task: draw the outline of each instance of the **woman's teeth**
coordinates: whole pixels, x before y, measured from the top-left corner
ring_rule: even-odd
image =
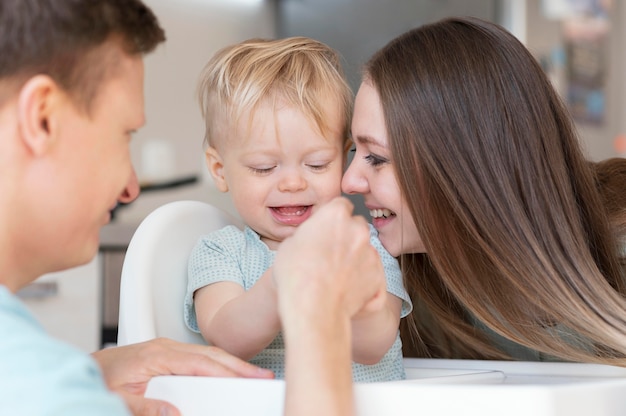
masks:
[[[379,217],[387,218],[391,216],[392,214],[391,210],[385,209],[373,209],[369,211],[372,218],[381,218]]]

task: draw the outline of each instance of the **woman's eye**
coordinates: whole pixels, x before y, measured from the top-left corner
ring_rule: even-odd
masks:
[[[369,154],[363,158],[367,161],[367,163],[373,166],[378,166],[380,165],[388,162],[388,160],[382,157],[373,154]]]

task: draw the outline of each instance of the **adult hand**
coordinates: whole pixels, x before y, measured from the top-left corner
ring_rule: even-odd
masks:
[[[92,354],[101,367],[106,382],[109,388],[123,397],[133,414],[138,416],[167,415],[179,415],[178,410],[172,405],[161,400],[147,399],[143,397],[149,381],[153,376],[164,375],[182,375],[260,378],[273,378],[273,372],[255,366],[237,358],[216,347],[192,344],[186,344],[163,338],[126,346],[103,349]]]
[[[378,254],[370,242],[369,229],[364,217],[352,215],[353,205],[347,198],[338,197],[319,209],[317,213],[299,227],[292,236],[283,242],[277,254],[274,266],[274,278],[278,288],[280,304],[286,309],[293,311],[299,311],[308,306],[319,310],[319,298],[339,306],[349,318],[365,307],[370,311],[383,306],[386,287],[383,268]],[[281,314],[286,317],[290,314],[284,309]]]

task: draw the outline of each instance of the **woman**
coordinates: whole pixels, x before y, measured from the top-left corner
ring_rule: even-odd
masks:
[[[560,360],[626,365],[626,286],[616,234],[612,232],[603,195],[623,198],[624,186],[613,196],[598,191],[593,170],[583,155],[570,117],[536,60],[516,38],[495,24],[470,18],[445,20],[404,33],[375,54],[365,67],[364,80],[357,95],[352,130],[357,152],[343,180],[343,192],[363,194],[382,242],[392,255],[399,256],[408,290],[416,308],[409,323],[416,355],[449,358]]]
[[[552,359],[626,365],[626,285],[618,239],[624,235],[624,175],[609,174],[624,168],[624,159],[598,164],[586,162],[569,115],[536,60],[517,39],[497,25],[472,18],[455,18],[414,29],[391,41],[368,61],[355,103],[352,131],[356,154],[343,179],[343,192],[363,195],[384,247],[401,261],[405,282],[415,307],[405,341],[418,356],[453,358],[498,359]],[[376,281],[357,264],[367,285],[358,293],[336,289],[355,275],[338,266],[315,266],[315,259],[337,257],[350,219],[345,208],[335,203],[311,218],[280,248],[274,268],[287,343],[287,413],[306,414],[310,404],[324,405],[324,414],[347,414],[354,411],[349,381],[349,335],[342,331],[362,305],[375,308]]]

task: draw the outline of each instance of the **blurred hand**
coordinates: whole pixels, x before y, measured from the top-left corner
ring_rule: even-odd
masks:
[[[143,398],[149,381],[153,376],[164,375],[182,375],[260,378],[274,378],[271,371],[259,368],[235,357],[216,347],[193,344],[186,344],[163,338],[121,347],[108,348],[92,354],[101,367],[106,382],[109,388],[123,397],[133,414],[139,416],[148,416],[179,415],[178,410],[170,404],[159,400]]]

